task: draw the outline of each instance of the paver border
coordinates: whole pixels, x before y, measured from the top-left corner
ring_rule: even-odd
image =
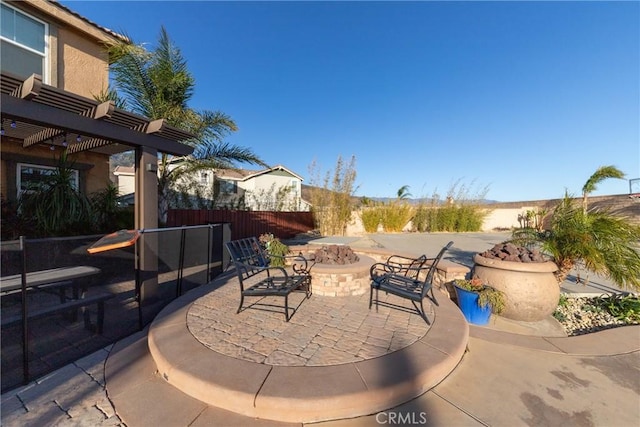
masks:
[[[161,378],[184,393],[207,404],[246,416],[285,422],[312,422],[350,418],[374,413],[391,408],[421,395],[441,382],[458,365],[466,350],[469,334],[469,326],[456,305],[442,294],[438,300],[432,325],[427,334],[410,346],[377,358],[331,366],[298,367],[272,366],[229,357],[205,347],[188,330],[187,313],[193,302],[213,289],[212,284],[201,287],[178,299],[166,307],[151,324],[148,335],[148,346]]]

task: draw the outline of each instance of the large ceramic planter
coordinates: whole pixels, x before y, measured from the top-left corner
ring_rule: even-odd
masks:
[[[474,292],[468,291],[459,287],[454,285],[455,290],[459,307],[463,314],[466,320],[470,323],[478,325],[484,325],[488,324],[491,314],[491,306],[480,307],[478,303],[479,294]]]
[[[474,258],[474,276],[479,278],[486,284],[505,293],[505,309],[500,315],[513,320],[526,321],[537,321],[542,320],[553,313],[557,306],[559,300],[560,288],[553,273],[557,268],[556,264],[550,261],[541,263],[527,263],[515,262],[486,258],[476,254]]]

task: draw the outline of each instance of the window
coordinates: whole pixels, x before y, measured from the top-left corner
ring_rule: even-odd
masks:
[[[17,165],[17,183],[18,197],[25,191],[27,191],[47,181],[51,175],[55,172],[56,168],[38,165],[19,163]],[[72,170],[72,184],[75,189],[78,189],[78,184],[79,182],[77,170]]]
[[[47,52],[46,39],[48,31],[47,24],[27,15],[20,11],[2,3],[0,14],[0,59],[1,69],[25,78],[35,73],[42,76],[43,82],[48,83],[46,72],[46,57]]]
[[[210,176],[208,172],[200,172],[200,183],[201,185],[205,185],[209,184],[210,180]]]
[[[290,187],[293,194],[296,195],[299,193],[299,181],[295,179],[292,179],[290,182]]]
[[[237,182],[235,181],[224,180],[220,180],[219,184],[220,192],[226,194],[236,194],[237,192]]]

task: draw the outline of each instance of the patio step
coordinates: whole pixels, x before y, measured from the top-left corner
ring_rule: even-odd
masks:
[[[376,413],[396,406],[421,395],[437,385],[456,368],[466,349],[469,333],[468,324],[456,306],[444,296],[440,296],[433,323],[427,334],[411,345],[381,357],[338,365],[322,366],[274,366],[233,358],[208,349],[193,337],[186,324],[187,313],[192,302],[207,291],[206,286],[191,292],[168,306],[153,322],[146,337],[141,337],[132,344],[116,345],[106,363],[107,390],[119,416],[129,425],[148,424],[150,408],[141,409],[140,398],[153,405],[153,410],[175,408],[187,418],[194,417],[187,424],[202,416],[209,420],[216,414],[226,425],[232,420],[270,423],[303,423],[350,418]],[[140,385],[132,387],[132,381]]]

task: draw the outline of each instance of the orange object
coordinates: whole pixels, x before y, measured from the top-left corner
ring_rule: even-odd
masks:
[[[103,237],[86,250],[91,254],[121,248],[131,246],[136,242],[140,235],[140,233],[136,230],[119,230],[119,231],[109,234]]]

